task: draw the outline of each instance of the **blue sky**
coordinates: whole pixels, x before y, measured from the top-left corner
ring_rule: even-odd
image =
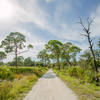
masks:
[[[76,45],[80,47],[83,51],[87,49],[88,47],[88,43],[87,43],[85,38],[79,34],[82,32],[82,29],[78,23],[77,23],[79,19],[77,18],[82,17],[84,21],[87,17],[93,18],[94,17],[95,17],[94,24],[93,22],[92,29],[92,37],[95,37],[95,44],[96,42],[100,36],[100,0],[0,0],[0,40],[2,40],[12,31],[18,31],[24,34],[25,35],[28,42],[26,43],[32,43],[34,46],[34,50],[31,51],[25,54],[22,54],[22,56],[26,57],[30,56],[35,59],[36,59],[36,56],[40,50],[42,50],[44,46],[48,41],[52,39],[56,39],[61,41],[64,43],[68,41],[70,41],[74,43]],[[12,57],[8,57],[7,59],[11,58]]]

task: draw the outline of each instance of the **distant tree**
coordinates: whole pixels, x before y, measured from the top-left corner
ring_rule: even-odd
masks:
[[[46,49],[48,49],[51,53],[52,54],[54,55],[57,61],[57,65],[60,71],[60,59],[62,47],[61,49],[62,45],[62,43],[60,41],[56,40],[51,40],[47,43],[49,44],[46,44]]]
[[[100,38],[98,42],[98,46],[100,49]]]
[[[24,66],[30,66],[35,65],[32,63],[34,63],[30,57],[26,58],[25,58],[24,62]]]
[[[24,57],[22,56],[18,56],[17,61],[18,66],[23,66],[24,64]],[[16,62],[16,59],[15,60]]]
[[[62,45],[62,59],[65,59],[67,61],[65,62],[69,64],[70,67],[72,64],[70,60],[71,59],[70,54],[69,48],[73,45],[72,44],[71,42],[68,42]]]
[[[44,66],[46,67],[48,62],[50,61],[49,56],[49,54],[48,54],[46,49],[44,49],[40,51],[37,57],[40,59],[41,59],[42,62],[44,62]]]
[[[18,56],[17,59],[17,65],[19,66],[23,66],[24,64],[24,57],[22,56]],[[13,59],[13,60],[7,63],[7,65],[12,66],[16,66],[16,58]]]
[[[94,70],[96,74],[98,73],[98,69],[95,55],[93,47],[93,38],[92,40],[90,34],[91,36],[91,30],[90,32],[91,28],[91,24],[93,23],[94,19],[90,20],[91,19],[87,18],[87,26],[84,25],[82,19],[80,18],[79,22],[82,27],[84,32],[86,33],[82,34],[83,35],[88,39],[89,47],[91,53],[93,57],[94,65]],[[97,78],[96,76],[96,82],[100,81],[99,80],[98,76]]]
[[[85,52],[81,55],[80,56],[80,60],[79,58],[80,65],[86,69],[87,69],[87,65],[91,67],[92,64],[93,66],[93,58],[90,51],[88,50],[84,51]]]
[[[80,54],[81,49],[78,47],[74,45],[72,45],[69,49],[70,55],[74,66],[76,66],[77,65],[76,56],[79,52]]]
[[[95,56],[96,57],[96,61],[99,60],[100,60],[100,50],[99,49],[95,49],[97,50],[94,50]]]
[[[76,65],[76,57],[77,53],[78,53],[82,50],[80,48],[74,45],[70,42],[68,42],[62,45],[62,58],[66,60],[66,62],[70,65],[68,66],[72,66],[73,65],[71,64]],[[72,59],[73,63],[71,61]]]
[[[97,63],[98,67],[100,67],[100,43],[100,39],[99,37],[98,45],[97,45],[99,48],[99,49],[95,50],[95,52]]]
[[[0,62],[3,62],[1,61],[7,57],[8,56],[4,53],[6,52],[0,51]]]
[[[44,67],[44,63],[40,61],[36,61],[35,64],[35,66],[39,66]]]
[[[19,50],[25,48],[25,44],[26,40],[24,35],[18,32],[12,32],[2,41],[1,46],[2,47],[4,48],[6,53],[9,53],[14,52],[15,54],[16,64],[16,68],[18,66],[17,63],[18,61],[17,60],[18,54],[20,54],[24,52],[29,51],[27,50],[22,52],[18,52]],[[29,50],[29,48],[33,48],[32,45],[29,45],[28,48]]]

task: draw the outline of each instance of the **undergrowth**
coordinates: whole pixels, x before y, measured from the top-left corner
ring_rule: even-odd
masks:
[[[78,96],[79,100],[100,100],[100,86],[96,86],[95,83],[89,83],[91,82],[88,83],[87,81],[85,82],[82,81],[82,78],[77,78],[70,75],[65,71],[61,71],[54,69],[54,72],[68,85]]]
[[[39,78],[48,70],[45,68],[41,68],[37,67],[33,68],[26,68],[26,66],[24,70],[24,66],[23,68],[19,68],[17,72],[16,73],[15,70],[17,68],[13,68],[14,70],[14,71],[12,71],[8,68],[3,66],[3,68],[1,67],[2,70],[4,67],[3,73],[0,74],[1,75],[3,75],[3,77],[0,77],[2,79],[0,83],[0,100],[22,100],[22,99],[25,95],[32,87],[38,79]],[[9,79],[9,76],[7,76],[11,74],[13,77],[13,79]],[[26,69],[29,69],[28,72]],[[9,71],[9,74],[4,74],[7,73],[8,73]],[[8,72],[4,72],[6,71],[8,70]],[[0,71],[2,71],[1,69]],[[23,70],[25,71],[22,71]],[[30,72],[31,71],[33,72]]]

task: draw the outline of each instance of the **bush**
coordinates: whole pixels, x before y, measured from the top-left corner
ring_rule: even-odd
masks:
[[[82,81],[83,79],[84,82],[88,82],[89,83],[94,81],[96,80],[94,80],[96,76],[94,72],[91,70],[84,70],[84,69],[80,67],[76,67],[74,66],[70,68],[67,70],[67,73],[71,76],[78,78]]]
[[[1,66],[0,69],[0,79],[2,80],[6,79],[7,80],[12,80],[14,77],[14,75],[11,71],[7,66]]]
[[[9,96],[9,92],[12,87],[12,86],[11,82],[7,81],[3,81],[5,82],[0,83],[0,100],[9,100],[7,99]]]
[[[19,74],[26,73],[33,73],[40,77],[46,72],[47,68],[39,67],[20,67],[16,68],[14,67],[10,67],[10,70],[15,73]]]
[[[20,80],[16,80],[18,79],[11,81],[4,81],[0,83],[0,100],[16,100],[17,97],[17,100],[22,100],[20,99],[21,97],[19,96],[23,96],[25,92],[27,92],[37,80],[38,79],[37,76],[36,76],[32,74],[32,75],[25,76]]]
[[[77,78],[82,78],[84,73],[84,70],[83,69],[79,67],[73,67],[75,66],[72,67],[67,70],[67,72],[70,76],[79,77]]]
[[[92,83],[88,83],[86,82],[86,83],[84,82],[90,80],[89,81],[91,80],[88,78],[92,78],[89,76],[94,75],[91,77],[96,77],[95,76],[91,70],[90,71],[88,70],[84,70],[84,74],[81,75],[84,76],[85,74],[85,78],[84,77],[79,79],[75,78],[77,77],[70,77],[72,76],[68,75],[68,72],[70,72],[72,70],[73,71],[72,69],[75,69],[73,68],[71,69],[71,68],[67,69],[70,70],[70,71],[67,71],[67,75],[65,71],[61,71],[54,69],[54,71],[57,75],[58,76],[63,80],[64,80],[64,81],[67,85],[68,86],[80,97],[77,99],[82,100],[100,100],[100,86],[96,86],[96,84],[93,84],[96,82]],[[79,68],[77,67],[76,67],[75,70]],[[85,79],[85,81],[83,80]],[[75,76],[75,73],[74,74]]]
[[[11,67],[1,66],[0,69],[0,79],[2,79],[2,81],[0,83],[0,100],[22,100],[22,98],[25,94],[26,93],[30,90],[37,80],[37,79],[43,75],[47,70],[47,68],[39,67],[25,67],[15,68]],[[11,79],[14,78],[14,80],[10,81],[7,79]],[[29,74],[24,74],[24,73],[28,73]]]
[[[30,74],[34,74],[39,77],[41,77],[47,70],[47,68],[39,67],[19,67],[17,68],[13,67],[1,66],[0,69],[0,79],[3,80],[11,80],[15,78],[16,79],[21,79],[23,76],[23,74],[27,74],[25,75]]]
[[[10,67],[10,70],[15,73],[33,73],[34,68],[32,67],[17,67],[19,68],[14,67]]]

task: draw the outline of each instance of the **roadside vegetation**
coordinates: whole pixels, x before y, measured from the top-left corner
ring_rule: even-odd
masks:
[[[63,70],[59,71],[58,69],[54,69],[54,71],[58,77],[59,77],[64,81],[66,85],[70,87],[76,94],[78,96],[79,100],[100,100],[100,86],[97,86],[96,87],[96,82],[94,81],[94,77],[95,77],[93,72],[92,72],[88,70],[84,70],[78,66],[73,66],[75,67],[72,67],[67,70]],[[100,78],[100,73],[99,75],[99,80]],[[100,85],[100,83],[98,84]]]
[[[22,100],[22,99],[26,94],[32,87],[38,79],[39,78],[47,71],[47,68],[41,67],[24,67],[18,68],[3,66],[1,66],[0,69],[0,100]]]

